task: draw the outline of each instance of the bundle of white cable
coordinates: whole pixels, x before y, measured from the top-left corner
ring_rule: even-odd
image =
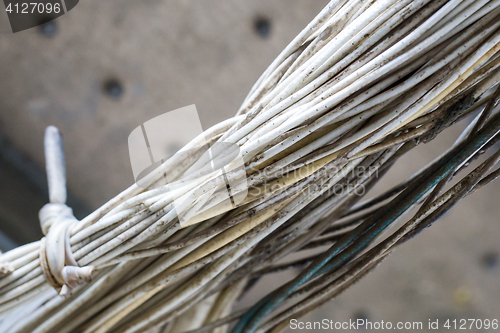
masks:
[[[133,185],[81,221],[74,220],[65,205],[65,185],[64,172],[48,166],[49,182],[63,184],[41,213],[42,227],[47,234],[45,241],[25,245],[0,256],[3,271],[0,280],[0,313],[4,315],[0,332],[143,332],[148,328],[159,327],[190,309],[195,312],[197,300],[206,299],[210,321],[225,315],[245,283],[246,277],[220,291],[216,286],[252,259],[251,250],[308,205],[344,180],[345,175],[359,166],[373,166],[372,171],[355,177],[353,189],[337,195],[285,230],[308,230],[342,200],[369,180],[377,170],[395,154],[403,143],[427,132],[436,124],[433,115],[442,111],[441,107],[469,92],[474,100],[471,110],[485,104],[489,97],[484,92],[499,81],[500,19],[500,0],[332,0],[324,10],[296,37],[268,68],[249,93],[237,115],[211,128],[183,149],[187,151],[203,141],[237,144],[241,150],[250,191],[240,206],[228,212],[221,208],[223,180],[216,177],[198,177],[195,184],[174,193],[161,183],[166,172],[173,179],[197,174],[191,167],[199,156],[176,154],[148,176],[149,191]],[[208,216],[220,215],[182,229],[173,203],[183,199],[189,210],[196,210],[196,199],[208,191],[212,194]],[[61,290],[70,297],[59,297],[54,288]]]

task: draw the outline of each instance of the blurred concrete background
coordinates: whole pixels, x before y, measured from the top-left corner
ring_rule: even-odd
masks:
[[[70,203],[80,218],[132,184],[133,177],[128,154],[127,137],[134,128],[155,116],[187,105],[196,104],[204,129],[235,113],[254,82],[284,47],[326,4],[327,0],[214,0],[210,1],[122,0],[85,0],[69,13],[42,27],[12,34],[6,26],[6,14],[0,15],[0,248],[4,249],[40,238],[37,213],[47,199],[44,175],[43,132],[47,125],[56,125],[64,135]],[[318,320],[325,318],[340,321],[365,317],[372,321],[423,321],[425,326],[429,319],[500,319],[500,234],[498,197],[500,188],[494,183],[464,200],[434,226],[400,248],[369,276],[307,318]],[[387,187],[405,178],[450,146],[465,125],[461,124],[446,131],[433,143],[420,147],[398,163],[381,186]],[[252,290],[243,302],[256,299],[281,276],[269,276]]]

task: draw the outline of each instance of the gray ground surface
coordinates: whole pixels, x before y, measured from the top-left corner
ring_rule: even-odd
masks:
[[[165,112],[196,103],[204,129],[235,113],[251,86],[266,67],[282,49],[322,8],[326,1],[306,0],[238,1],[94,0],[85,0],[69,13],[57,19],[58,33],[54,38],[46,38],[35,29],[13,35],[5,27],[5,16],[0,23],[0,134],[37,166],[43,166],[42,134],[45,127],[52,124],[58,126],[64,135],[69,187],[73,194],[90,209],[96,208],[133,183],[127,147],[127,135],[141,123]],[[325,318],[340,321],[363,317],[373,321],[422,321],[426,329],[428,320],[453,318],[500,319],[500,268],[487,268],[482,259],[487,253],[500,253],[499,186],[494,183],[462,202],[434,226],[397,250],[371,274],[340,297],[324,306],[308,318],[318,320]],[[37,227],[36,213],[43,203],[41,198],[13,183],[15,177],[4,171],[1,176],[0,228],[21,228],[26,237],[36,237],[31,230]],[[387,176],[384,186],[389,186],[406,177],[451,145],[462,128],[462,124],[443,133],[435,142],[421,147],[398,163]],[[111,78],[117,78],[124,85],[124,95],[117,101],[102,93],[102,83]],[[10,212],[14,204],[9,202],[10,188],[25,202],[22,220],[16,220]],[[255,33],[254,20],[259,17],[269,18],[271,25],[270,35],[264,39]],[[281,276],[269,276],[243,302],[256,299]]]

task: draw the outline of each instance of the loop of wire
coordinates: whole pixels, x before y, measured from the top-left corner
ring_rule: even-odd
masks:
[[[70,230],[79,221],[74,217],[72,209],[65,204],[66,198],[66,188],[64,154],[60,132],[53,126],[49,126],[45,132],[45,149],[46,163],[50,202],[43,206],[39,213],[40,226],[45,236],[40,243],[39,257],[42,274],[50,285],[59,292],[62,297],[70,294],[71,290],[84,282],[90,282],[93,270],[92,266],[79,267],[72,252],[70,242]]]

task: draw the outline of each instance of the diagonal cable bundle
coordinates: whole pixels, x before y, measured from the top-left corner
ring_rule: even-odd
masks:
[[[290,319],[302,316],[335,297],[378,265],[388,254],[437,220],[459,200],[497,178],[498,170],[492,171],[500,156],[496,143],[499,139],[500,119],[496,104],[500,90],[495,88],[500,81],[500,0],[441,0],[334,0],[290,43],[256,82],[236,115],[206,131],[144,178],[146,186],[133,185],[79,222],[65,204],[64,157],[58,129],[48,127],[45,143],[50,202],[40,212],[41,227],[46,237],[39,242],[24,245],[0,256],[0,332],[143,332],[224,331],[233,321],[232,332],[277,332],[286,328]],[[465,118],[471,122],[450,149],[405,182],[376,197],[360,201],[399,158],[421,143],[428,143],[443,130]],[[227,210],[223,196],[227,178],[204,172],[203,151],[197,148],[201,142],[235,144],[241,153],[247,192],[238,206]],[[244,311],[230,313],[232,305],[260,276],[292,267],[303,267],[301,273]],[[496,151],[444,192],[448,183],[489,149]],[[417,205],[421,205],[416,214],[382,240],[379,236]],[[282,264],[282,260],[304,250],[315,250],[312,256]],[[241,168],[235,166],[224,176],[232,180],[241,178]],[[169,180],[190,179],[173,191]],[[183,224],[188,217],[195,217],[196,223]]]

